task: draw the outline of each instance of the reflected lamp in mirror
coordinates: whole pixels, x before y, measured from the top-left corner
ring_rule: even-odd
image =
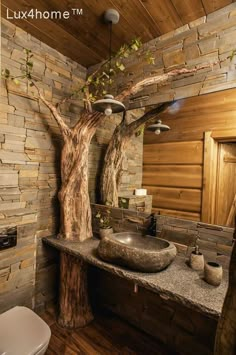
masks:
[[[161,123],[163,122],[160,120],[159,119],[156,123],[152,124],[147,127],[147,130],[153,132],[157,135],[159,135],[161,132],[170,130],[170,127]]]

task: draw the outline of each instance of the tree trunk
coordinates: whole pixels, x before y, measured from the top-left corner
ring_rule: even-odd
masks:
[[[96,128],[102,116],[100,113],[91,114],[85,112],[80,118],[78,122],[73,129],[63,136],[64,140],[64,144],[61,156],[61,176],[62,184],[58,196],[60,203],[60,231],[59,238],[70,240],[83,241],[93,236],[92,234],[91,212],[88,185],[88,168],[89,148],[91,140],[96,130]]]
[[[128,141],[128,137],[126,134],[126,126],[123,120],[121,124],[117,126],[110,141],[105,155],[103,169],[100,183],[101,199],[104,204],[108,204],[115,207],[118,207],[118,188],[122,172],[123,161],[125,157],[125,153],[126,145]]]
[[[232,251],[230,264],[229,271],[229,284],[223,307],[221,316],[219,320],[216,334],[215,347],[214,355],[236,355],[236,242],[234,242],[233,250]]]
[[[88,189],[88,161],[90,140],[90,136],[81,134],[75,142],[70,141],[65,143],[63,150],[61,163],[62,177],[62,186],[59,195],[61,210],[61,222],[60,237],[65,239],[82,241],[88,238],[92,237],[91,218],[91,213]]]
[[[161,105],[147,112],[137,120],[129,124],[125,122],[125,113],[121,122],[116,128],[109,143],[105,156],[103,168],[101,177],[100,184],[101,197],[102,203],[112,205],[110,206],[118,207],[118,192],[121,178],[123,170],[122,168],[125,157],[125,151],[130,140],[133,135],[138,128],[147,122],[173,104],[175,102],[161,104]]]
[[[60,260],[60,311],[59,315],[58,322],[62,327],[73,329],[74,328],[83,327],[87,325],[93,318],[88,296],[87,273],[87,264],[82,260],[77,257],[75,257],[61,251]]]

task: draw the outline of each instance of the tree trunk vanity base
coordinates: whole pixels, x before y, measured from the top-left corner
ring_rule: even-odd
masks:
[[[93,320],[93,316],[88,296],[87,269],[87,263],[77,257],[75,257],[61,251],[60,256],[60,310],[58,320],[59,325],[65,328],[73,329],[85,326]]]

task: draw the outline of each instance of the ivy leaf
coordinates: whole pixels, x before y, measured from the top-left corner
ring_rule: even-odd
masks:
[[[88,83],[91,83],[93,79],[92,75],[91,77],[90,75],[87,80]]]
[[[14,78],[13,81],[17,86],[18,84],[19,86],[20,82],[18,79]]]
[[[25,49],[24,47],[23,52],[28,55],[29,54],[31,53],[31,50],[26,48]]]
[[[29,61],[27,61],[26,64],[28,67],[33,68],[33,62]]]
[[[2,76],[6,79],[8,79],[10,76],[10,71],[7,69],[3,69],[1,73]]]
[[[236,54],[236,49],[234,49],[229,57],[230,59],[231,62]]]
[[[120,71],[124,71],[125,69],[125,68],[124,64],[119,62],[120,61],[116,61],[116,66]]]
[[[122,62],[119,67],[120,72],[121,71],[124,71],[125,69],[125,67]]]

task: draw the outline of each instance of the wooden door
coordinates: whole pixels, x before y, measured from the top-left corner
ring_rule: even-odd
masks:
[[[219,143],[218,155],[217,174],[215,202],[215,219],[214,223],[221,225],[226,225],[227,220],[229,215],[232,210],[232,205],[234,206],[235,197],[236,193],[236,143]],[[234,227],[235,225],[235,218],[232,218],[230,222],[229,226]],[[235,211],[234,214],[235,217]]]

